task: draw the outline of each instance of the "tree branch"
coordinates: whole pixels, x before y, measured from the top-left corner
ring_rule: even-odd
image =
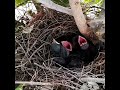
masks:
[[[56,4],[50,0],[33,0],[36,1],[38,3],[42,3],[44,5],[48,8],[61,12],[71,15],[72,15],[71,9],[64,7],[60,5]]]
[[[99,41],[99,40],[95,33],[87,26],[87,22],[82,10],[82,8],[80,4],[80,0],[69,0],[69,2],[72,12],[74,18],[78,28],[81,34],[82,34],[87,38],[93,42],[93,44],[97,44]]]
[[[86,19],[83,13],[82,8],[80,4],[80,0],[69,0],[69,2],[72,12],[73,15],[79,30],[80,30],[81,33],[86,33],[88,29],[87,30],[88,27],[86,23]]]

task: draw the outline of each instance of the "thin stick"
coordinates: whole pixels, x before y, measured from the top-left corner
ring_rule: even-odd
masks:
[[[52,86],[54,84],[48,83],[39,82],[27,81],[15,81],[15,84],[19,84],[32,85],[47,85]]]
[[[33,85],[46,85],[51,86],[54,84],[51,83],[37,82],[29,81],[31,82],[27,81],[15,81],[15,84],[20,84]],[[105,79],[103,78],[81,78],[82,81],[86,82],[90,82],[103,83],[104,84],[105,83]],[[54,83],[55,86],[56,85],[61,85],[61,83]]]
[[[29,81],[31,82],[27,81],[15,81],[15,84],[19,84],[30,85],[35,85],[48,86],[61,85],[66,86],[72,89],[77,89],[78,90],[78,88],[71,86],[59,83],[52,83],[54,84],[50,83],[38,82]]]
[[[104,84],[105,83],[105,79],[103,78],[81,78],[82,81],[86,82],[90,82],[103,83]]]

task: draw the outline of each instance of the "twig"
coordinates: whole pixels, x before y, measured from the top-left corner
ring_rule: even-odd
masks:
[[[86,82],[90,82],[103,83],[104,84],[105,83],[105,79],[103,78],[81,78],[82,81]]]
[[[31,82],[27,81],[15,81],[15,84],[19,84],[30,85],[37,85],[48,86],[61,85],[66,86],[72,89],[77,89],[78,90],[78,88],[71,86],[59,83],[52,83],[54,84],[50,83],[38,82],[36,82],[30,81]]]
[[[47,85],[52,86],[54,84],[49,83],[39,82],[27,81],[15,81],[15,84],[20,84],[33,85]]]
[[[28,61],[20,65],[14,67],[17,68],[22,67],[28,63]]]
[[[70,75],[79,81],[82,81],[80,80],[76,77],[77,76],[70,73],[71,71],[72,73],[72,71],[66,68],[62,67],[62,68],[67,70],[68,72],[64,72]],[[43,66],[36,63],[33,64],[36,65],[41,68],[44,69],[51,71],[55,71],[55,69],[52,69],[47,67],[43,67]],[[55,63],[58,65],[60,64]]]
[[[31,82],[27,81],[15,81],[15,84],[20,84],[33,85],[47,85],[51,86],[54,84],[51,83],[37,82],[29,81]],[[105,79],[103,78],[81,78],[82,81],[87,82],[92,82],[101,83],[105,84]],[[55,86],[56,85],[61,85],[61,83],[54,83]]]

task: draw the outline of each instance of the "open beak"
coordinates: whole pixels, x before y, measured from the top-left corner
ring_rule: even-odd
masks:
[[[78,42],[81,48],[85,50],[86,49],[90,46],[89,45],[87,41],[84,37],[80,36],[78,36]]]
[[[68,51],[72,51],[72,46],[70,42],[66,41],[61,41],[61,42],[64,48],[65,47]]]
[[[52,43],[61,44],[59,43],[58,43],[54,38]]]

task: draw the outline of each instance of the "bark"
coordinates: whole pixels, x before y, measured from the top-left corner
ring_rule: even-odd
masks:
[[[69,2],[72,12],[74,18],[77,26],[81,34],[82,34],[87,38],[91,40],[94,44],[97,44],[99,41],[98,37],[96,35],[93,31],[94,30],[92,30],[88,27],[86,19],[83,13],[82,8],[80,4],[80,0],[69,0]]]

